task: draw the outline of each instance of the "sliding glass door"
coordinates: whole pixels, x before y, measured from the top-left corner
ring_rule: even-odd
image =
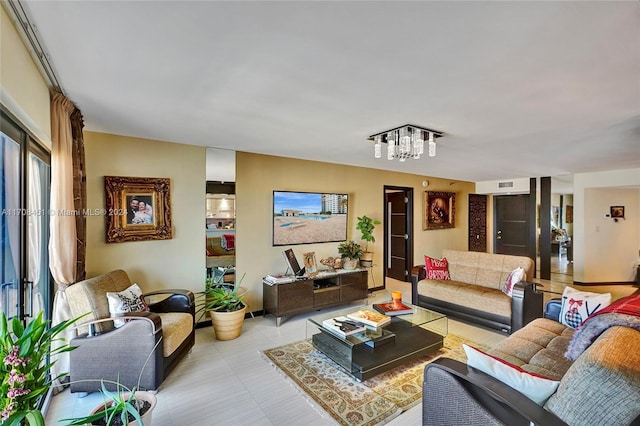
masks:
[[[45,316],[50,319],[50,277],[48,263],[50,162],[48,153],[11,119],[2,113],[0,124],[0,275],[0,307],[9,318],[16,317],[26,323],[41,311],[45,311]]]

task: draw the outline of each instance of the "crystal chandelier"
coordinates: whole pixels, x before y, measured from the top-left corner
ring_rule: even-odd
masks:
[[[403,163],[407,158],[419,159],[424,152],[425,142],[428,142],[428,154],[431,158],[436,156],[436,144],[435,139],[444,135],[440,132],[418,126],[408,124],[400,127],[375,134],[370,136],[369,139],[374,141],[374,154],[375,158],[382,158],[382,144],[387,143],[387,159],[392,160],[397,159]]]

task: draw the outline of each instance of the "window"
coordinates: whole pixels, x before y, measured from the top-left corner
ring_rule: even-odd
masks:
[[[46,318],[50,318],[51,310],[51,283],[48,258],[49,224],[50,156],[32,137],[4,112],[0,112],[0,188],[0,245],[1,249],[0,262],[0,308],[10,317],[17,317],[26,323],[41,310],[45,311]]]

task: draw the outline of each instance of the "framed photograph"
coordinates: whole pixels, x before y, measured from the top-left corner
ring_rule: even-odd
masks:
[[[623,206],[610,206],[610,214],[612,218],[617,219],[624,219],[625,215],[625,211],[624,213],[625,207]]]
[[[318,268],[315,255],[315,252],[308,252],[303,254],[304,261],[304,265],[306,272],[307,277],[315,277],[318,273]]]
[[[424,191],[424,198],[423,230],[430,230],[455,228],[455,193],[449,192]]]
[[[567,205],[565,214],[566,216],[565,221],[568,225],[569,224],[573,223],[573,206],[571,205]]]
[[[127,177],[105,176],[106,234],[107,243],[134,241],[172,239],[170,201],[170,178],[149,178]]]

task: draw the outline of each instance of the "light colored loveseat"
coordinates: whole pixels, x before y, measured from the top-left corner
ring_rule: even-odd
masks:
[[[194,294],[187,290],[164,290],[144,294],[151,312],[134,312],[117,316],[120,320],[124,318],[127,322],[119,328],[114,328],[113,321],[114,317],[110,316],[107,292],[121,292],[132,284],[126,272],[122,270],[117,270],[81,281],[69,287],[65,291],[73,317],[85,316],[78,322],[80,335],[69,342],[77,348],[70,352],[70,370],[71,392],[94,392],[101,388],[100,380],[118,381],[129,389],[139,385],[141,389],[156,390],[169,373],[195,344],[195,311]],[[108,389],[116,389],[112,383],[105,383]],[[151,298],[157,298],[156,303],[151,302]]]
[[[530,372],[560,381],[559,387],[541,407],[519,392],[494,378],[461,362],[446,358],[441,358],[425,367],[423,387],[423,426],[452,425],[560,425],[583,426],[604,425],[611,426],[640,424],[640,330],[625,326],[612,326],[604,330],[573,362],[564,357],[575,331],[551,319],[538,318],[491,349],[488,353]]]
[[[412,273],[412,303],[433,310],[499,330],[506,333],[510,333],[519,329],[532,320],[542,316],[543,304],[543,294],[535,290],[535,285],[526,281],[532,279],[534,274],[534,262],[527,257],[445,249],[443,253],[449,264],[450,280],[439,280],[427,279],[424,265],[414,267]],[[518,267],[522,267],[526,274],[525,279],[514,287],[512,298],[503,293],[502,288],[510,273]]]
[[[215,237],[206,237],[206,244],[207,256],[206,265],[207,269],[218,268],[218,267],[225,268],[235,267],[235,248],[228,250],[222,247],[222,237],[217,236]]]

